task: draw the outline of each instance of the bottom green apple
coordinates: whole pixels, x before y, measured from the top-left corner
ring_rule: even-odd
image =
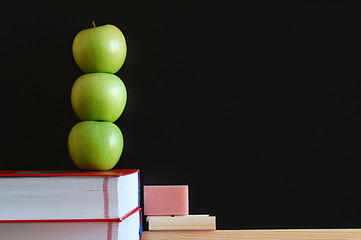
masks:
[[[123,149],[123,136],[119,128],[114,124],[109,122],[87,121],[83,121],[75,125],[70,131],[68,139],[68,147],[71,158],[77,167],[88,170],[108,170],[113,168],[119,160]]]

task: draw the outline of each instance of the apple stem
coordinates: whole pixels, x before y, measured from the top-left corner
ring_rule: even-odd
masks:
[[[92,24],[95,29],[96,27],[95,21],[92,21]]]

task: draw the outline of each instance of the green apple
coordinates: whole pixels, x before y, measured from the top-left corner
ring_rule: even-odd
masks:
[[[115,75],[106,73],[89,73],[81,76],[75,81],[71,91],[71,102],[75,113],[82,121],[89,120],[93,120],[113,122],[119,118],[125,107],[127,98],[127,94],[125,86],[121,79]]]
[[[108,170],[113,168],[119,160],[123,149],[123,136],[119,128],[115,124],[107,122],[89,121],[83,121],[75,125],[70,131],[68,139],[68,147],[71,158],[77,167],[88,170]]]
[[[121,68],[125,60],[127,50],[125,38],[122,32],[116,27],[110,24],[106,25],[91,28],[80,31],[74,39],[72,48],[74,59],[81,70],[86,73],[96,72],[115,73]]]

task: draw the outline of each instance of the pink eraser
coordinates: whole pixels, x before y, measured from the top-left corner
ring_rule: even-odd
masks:
[[[176,215],[180,216],[189,214],[188,185],[160,185],[158,186],[144,186],[144,215],[155,216],[165,216]]]

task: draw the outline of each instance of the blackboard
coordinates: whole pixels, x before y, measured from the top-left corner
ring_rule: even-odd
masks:
[[[75,169],[67,150],[67,139],[70,128],[79,121],[71,109],[70,92],[73,82],[82,74],[72,58],[71,45],[74,37],[80,30],[91,27],[92,19],[97,25],[112,24],[123,30],[128,46],[128,54],[124,66],[117,74],[125,83],[129,95],[125,111],[116,123],[123,132],[125,140],[124,152],[116,168],[140,168],[142,173],[142,184],[188,184],[190,189],[190,210],[192,214],[207,213],[217,216],[217,229],[312,228],[348,228],[361,226],[360,170],[361,138],[360,55],[360,9],[356,4],[327,1],[313,2],[308,4],[298,1],[176,1],[155,0],[151,1],[129,0],[131,1],[79,2],[49,1],[45,3],[29,1],[20,4],[16,1],[2,2],[0,9],[0,49],[1,169]]]

